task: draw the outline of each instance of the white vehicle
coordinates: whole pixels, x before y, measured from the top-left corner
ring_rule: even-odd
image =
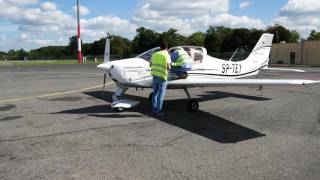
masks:
[[[269,59],[273,38],[273,34],[263,34],[249,56],[244,60],[237,62],[232,61],[232,58],[228,61],[209,56],[206,49],[202,47],[188,46],[182,46],[190,55],[194,61],[193,67],[188,73],[187,79],[178,79],[174,78],[169,74],[167,89],[181,89],[185,90],[189,100],[187,107],[190,112],[198,111],[199,107],[199,103],[195,100],[192,100],[188,91],[189,88],[200,87],[212,87],[221,86],[225,87],[230,86],[246,86],[250,87],[255,86],[261,88],[265,86],[298,85],[304,86],[314,84],[320,83],[320,81],[307,80],[303,79],[258,79],[256,78],[261,70],[297,71],[300,72],[304,72],[299,70],[279,69],[274,69],[268,68]],[[108,74],[118,87],[118,89],[112,97],[113,99],[112,108],[118,111],[122,111],[133,107],[139,104],[139,102],[130,100],[118,100],[129,88],[152,88],[152,82],[151,69],[149,65],[150,60],[153,53],[159,50],[159,48],[154,48],[134,58],[120,60],[109,62],[110,42],[110,37],[108,36],[106,40],[105,58],[105,62],[96,67],[105,71],[103,91],[105,86],[106,75]]]

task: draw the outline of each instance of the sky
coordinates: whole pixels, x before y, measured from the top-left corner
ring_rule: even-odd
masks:
[[[291,30],[297,30],[303,37],[307,37],[311,30],[320,31],[320,0],[274,0],[270,1],[262,0],[181,0],[177,1],[167,0],[79,0],[81,5],[81,18],[82,38],[83,42],[91,42],[106,36],[107,32],[125,37],[131,39],[136,35],[136,29],[142,26],[159,32],[166,31],[170,28],[176,28],[180,34],[189,35],[194,32],[200,31],[205,32],[208,28],[209,24],[215,26],[225,26],[233,28],[254,28],[263,29],[276,23],[280,24]],[[68,44],[69,38],[76,34],[76,13],[75,8],[76,0],[0,0],[0,51],[7,51],[10,49],[21,49],[30,50],[44,46],[55,45],[64,45]]]

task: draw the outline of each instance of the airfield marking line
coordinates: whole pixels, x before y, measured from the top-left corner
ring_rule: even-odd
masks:
[[[74,93],[78,92],[82,92],[83,91],[95,89],[104,86],[102,85],[98,85],[96,86],[90,87],[76,90],[68,91],[57,93],[46,94],[44,95],[34,96],[18,98],[2,100],[0,100],[0,103],[4,103],[13,102],[23,101],[33,99],[49,97],[62,95]],[[106,85],[114,84],[112,83],[114,82],[110,82],[106,83]]]
[[[89,73],[75,72],[58,72],[60,71],[54,72],[43,72],[39,71],[42,73],[51,74],[58,74],[56,73],[65,74],[73,74],[88,75],[92,75],[101,76],[104,74],[98,73]]]
[[[88,73],[72,72],[58,72],[60,71],[54,72],[38,71],[32,71],[35,72],[41,72],[43,74],[71,74],[78,75],[76,74],[85,75],[90,75],[101,76],[104,74],[98,73]],[[17,73],[31,73],[29,72],[19,72]],[[9,72],[9,73],[16,74],[17,72]],[[4,72],[6,73],[8,74],[8,72]]]

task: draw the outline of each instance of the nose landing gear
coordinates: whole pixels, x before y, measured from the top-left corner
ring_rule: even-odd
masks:
[[[112,97],[113,101],[111,105],[111,108],[118,112],[122,112],[128,109],[130,109],[138,105],[139,105],[140,102],[139,101],[129,100],[125,99],[121,100],[118,98],[122,97],[127,90],[127,88],[118,87],[117,91],[114,93]]]

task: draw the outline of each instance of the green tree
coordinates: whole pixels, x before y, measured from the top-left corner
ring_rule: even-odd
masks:
[[[121,58],[126,58],[130,57],[131,51],[131,44],[130,40],[129,40],[125,38],[120,37],[122,36],[113,36],[111,42],[111,54],[118,56]]]
[[[0,51],[0,60],[6,60],[7,58],[7,53]]]
[[[113,55],[117,57],[118,58],[125,58],[130,57],[131,51],[132,51],[131,44],[130,40],[127,39],[120,36],[112,36],[111,41],[111,55]],[[92,43],[87,43],[83,45],[83,49],[85,54],[87,55],[91,55],[98,56],[103,55],[105,50],[105,46],[106,38],[102,38],[99,40],[95,41]]]
[[[278,24],[274,25],[276,26],[272,26],[268,27],[266,31],[275,35],[273,42],[273,43],[277,43],[282,41],[289,42],[298,42],[298,41],[300,37],[299,33],[296,31],[291,31],[282,26]]]
[[[170,28],[172,29],[169,29],[168,31],[161,33],[160,38],[166,41],[167,42],[169,47],[172,47],[182,45],[186,45],[188,41],[188,39],[184,36],[181,35],[177,33],[179,31],[175,29]]]
[[[28,51],[27,53],[24,49],[14,50],[12,49],[8,51],[8,56],[10,60],[24,60],[24,58],[28,56]]]
[[[264,30],[252,29],[251,30],[251,34],[249,40],[248,48],[253,49],[257,42],[265,31]]]
[[[74,57],[76,57],[78,49],[78,43],[77,36],[73,36],[69,38],[68,53],[70,55]]]
[[[300,39],[300,34],[295,30],[291,30],[293,31],[289,31],[291,32],[291,36],[289,42],[298,42]]]
[[[205,36],[205,46],[207,49],[209,53],[217,52],[221,52],[228,48],[229,48],[230,44],[227,43],[231,40],[229,40],[230,32],[231,34],[231,30],[230,28],[222,27],[223,26],[216,27],[210,26]],[[225,46],[227,47],[224,47]]]
[[[309,38],[308,36],[307,40],[320,40],[320,32],[317,32],[314,30],[313,29],[310,33]]]
[[[102,55],[104,54],[105,46],[106,39],[104,38],[99,39],[101,40],[95,41],[92,43],[91,43],[89,52],[87,53],[90,55],[96,55],[94,56]]]
[[[229,32],[224,38],[224,40],[222,46],[222,51],[234,51],[238,48],[249,46],[251,37],[251,32],[249,29],[241,28],[239,29],[234,29],[230,31]]]
[[[196,46],[204,46],[205,44],[205,40],[206,34],[202,32],[198,32],[191,34],[188,38],[188,44]]]
[[[133,52],[138,54],[150,49],[158,46],[159,34],[152,30],[144,28],[145,27],[141,27],[137,29],[137,34],[134,38],[132,42],[133,46]]]
[[[49,46],[47,47],[43,47],[33,50],[31,50],[28,54],[28,58],[32,60],[37,60],[44,59],[42,60],[57,59],[55,60],[61,59],[65,59],[71,56],[69,55],[68,54],[67,49],[69,49],[65,46]]]

